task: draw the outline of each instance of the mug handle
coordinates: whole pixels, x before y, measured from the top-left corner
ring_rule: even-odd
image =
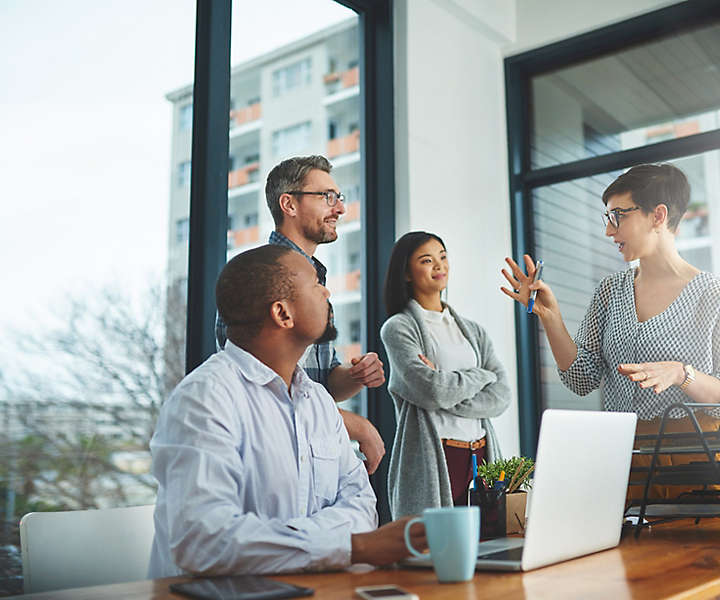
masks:
[[[410,541],[409,532],[410,527],[414,524],[423,521],[422,517],[415,517],[406,523],[404,533],[404,538],[407,549],[414,555],[420,557],[426,557],[427,555],[419,552],[413,547]]]

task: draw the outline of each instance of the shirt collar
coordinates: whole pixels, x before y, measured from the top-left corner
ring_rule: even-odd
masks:
[[[325,286],[326,280],[327,268],[317,259],[306,254],[298,245],[278,231],[275,230],[271,232],[269,239],[270,244],[278,245],[290,248],[300,253],[312,264],[316,271],[321,284]]]
[[[276,379],[281,379],[280,375],[253,355],[245,350],[235,345],[228,338],[224,350],[239,369],[243,376],[251,382],[264,386]],[[300,388],[305,386],[310,381],[303,369],[296,365],[292,380],[292,383]]]
[[[432,311],[424,309],[413,297],[410,301],[419,311],[425,321],[429,323],[449,322],[451,315],[447,305],[444,305],[443,312]]]

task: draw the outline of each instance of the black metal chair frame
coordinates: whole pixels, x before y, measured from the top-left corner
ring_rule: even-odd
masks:
[[[649,522],[645,522],[648,506],[648,494],[653,482],[671,485],[675,484],[682,485],[690,484],[694,480],[705,488],[709,485],[720,484],[720,466],[714,456],[720,451],[720,431],[706,432],[701,429],[693,409],[706,408],[720,408],[720,404],[712,403],[675,403],[666,408],[663,413],[658,434],[636,436],[636,440],[655,440],[655,444],[642,499],[637,523],[635,527],[635,537],[638,537],[643,527],[670,521],[674,519],[694,517],[697,524],[701,518],[720,516],[720,498],[711,505],[718,504],[716,513],[696,509],[695,513],[691,510],[675,515],[667,515],[663,518]],[[703,452],[707,455],[708,463],[692,463],[675,467],[659,467],[657,463],[659,454],[698,454]],[[694,428],[695,432],[673,433],[665,433],[669,413],[676,409],[684,411],[688,416]],[[683,439],[700,441],[698,446],[680,448],[670,445],[663,446],[663,442]],[[634,472],[644,472],[647,468],[635,468]],[[709,506],[706,505],[686,503],[690,506]],[[707,438],[715,442],[712,449]],[[642,454],[641,450],[634,450],[633,454]],[[652,504],[670,502],[653,501]],[[683,504],[674,499],[673,504]],[[705,489],[698,492],[704,493]]]

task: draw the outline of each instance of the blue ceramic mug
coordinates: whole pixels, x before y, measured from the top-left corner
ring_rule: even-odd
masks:
[[[426,557],[412,546],[409,536],[410,527],[415,523],[422,522],[425,526],[430,554],[439,582],[451,582],[466,581],[473,578],[477,558],[480,516],[479,508],[475,506],[462,506],[456,507],[430,508],[423,511],[422,516],[411,519],[406,525],[404,533],[406,546],[411,553],[420,557]]]

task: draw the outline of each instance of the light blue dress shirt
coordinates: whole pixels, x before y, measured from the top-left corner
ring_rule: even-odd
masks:
[[[150,446],[153,459],[153,473],[159,484],[149,576],[155,578],[185,573],[220,574],[273,573],[341,569],[351,564],[351,534],[371,531],[377,527],[376,499],[363,464],[355,455],[335,403],[323,387],[309,379],[302,369],[295,369],[290,392],[281,377],[249,353],[228,342],[223,352],[217,352],[178,385],[162,408]]]

